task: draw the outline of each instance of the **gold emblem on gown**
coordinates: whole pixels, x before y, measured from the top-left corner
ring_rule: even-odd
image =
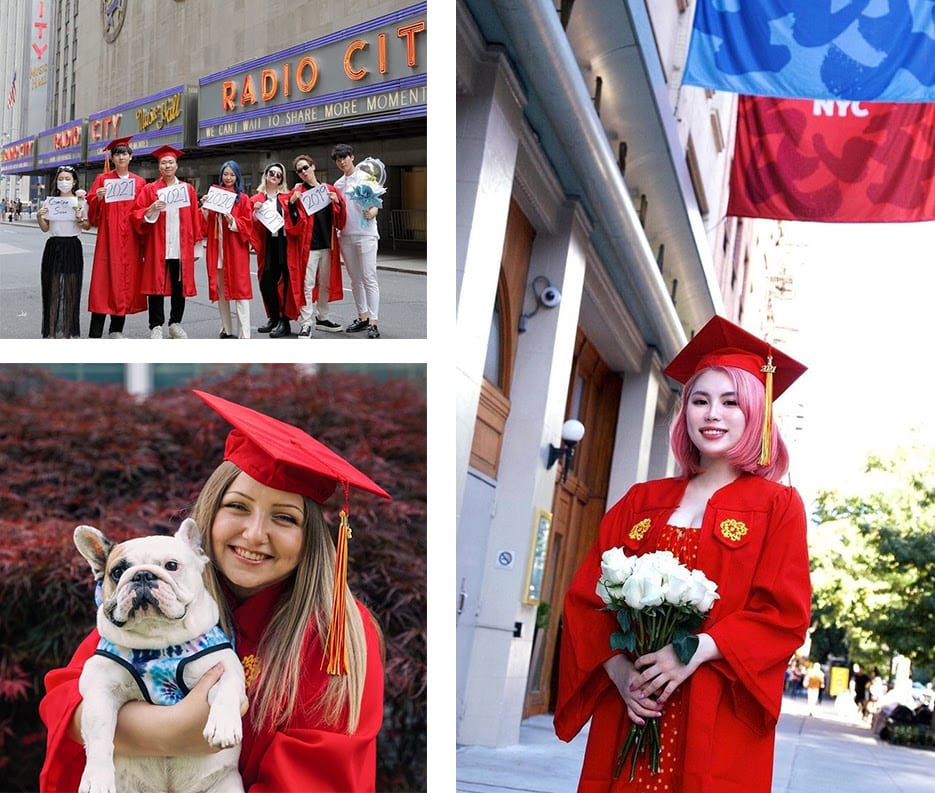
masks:
[[[738,543],[748,532],[748,527],[741,521],[734,519],[728,519],[720,523],[720,533],[727,539]]]
[[[648,518],[644,518],[632,527],[629,532],[629,538],[637,540],[642,540],[645,535],[648,531],[651,525],[651,520]]]
[[[248,690],[260,673],[258,657],[252,654],[245,656],[242,660],[245,676],[245,686]]]

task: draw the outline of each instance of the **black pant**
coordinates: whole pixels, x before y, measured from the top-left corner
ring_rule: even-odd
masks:
[[[185,305],[184,291],[181,278],[181,263],[179,259],[167,259],[165,262],[171,286],[170,309],[169,325],[180,323],[183,316]],[[149,295],[147,299],[149,312],[149,325],[151,329],[165,324],[164,302],[164,295]]]
[[[275,323],[282,319],[283,307],[280,297],[280,281],[282,285],[281,293],[284,299],[289,290],[289,275],[286,260],[286,237],[276,237],[268,234],[264,269],[259,285],[261,294],[268,318]]]
[[[103,334],[103,330],[107,314],[92,312],[89,334],[89,338],[101,338]],[[109,333],[122,333],[124,329],[126,317],[121,315],[111,315],[110,326]]]

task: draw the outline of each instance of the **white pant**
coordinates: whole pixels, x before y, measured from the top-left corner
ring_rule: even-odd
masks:
[[[245,299],[229,301],[224,297],[224,280],[223,269],[218,269],[218,308],[223,332],[229,335],[233,335],[232,325],[231,306],[233,306],[236,313],[239,325],[239,331],[238,338],[250,338],[250,301]]]
[[[305,300],[299,318],[300,325],[313,325],[315,316],[322,320],[328,319],[330,278],[331,270],[331,249],[310,250],[304,286]],[[315,303],[313,312],[312,294],[318,277],[318,299]]]
[[[377,257],[378,239],[370,236],[341,236],[339,240],[341,253],[350,278],[353,296],[359,316],[368,316],[373,324],[378,321],[379,307],[379,289],[377,279]]]

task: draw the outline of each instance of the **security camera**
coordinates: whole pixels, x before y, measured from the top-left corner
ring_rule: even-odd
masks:
[[[561,293],[555,286],[548,286],[543,291],[540,298],[542,305],[548,308],[552,308],[556,307],[560,304],[562,297]]]

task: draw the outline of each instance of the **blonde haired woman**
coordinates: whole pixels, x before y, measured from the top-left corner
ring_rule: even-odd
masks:
[[[337,550],[326,527],[320,506],[339,487],[343,489],[346,515],[350,486],[388,497],[386,493],[357,469],[297,428],[212,395],[195,392],[235,427],[228,436],[223,462],[207,480],[192,510],[218,578],[209,582],[224,610],[221,626],[232,636],[246,672],[248,703],[239,765],[245,790],[364,792],[375,790],[376,743],[383,712],[383,666],[381,634],[368,612],[353,599],[345,580],[347,526],[342,520]],[[222,672],[219,668],[207,673],[180,703],[169,707],[130,702],[119,712],[115,752],[159,757],[211,752],[201,733],[208,714],[207,693]],[[76,682],[85,659],[95,651],[97,631],[82,643],[68,667],[50,673],[40,712],[49,730],[48,752],[40,780],[40,790],[76,790],[85,759],[79,731],[81,704]]]

